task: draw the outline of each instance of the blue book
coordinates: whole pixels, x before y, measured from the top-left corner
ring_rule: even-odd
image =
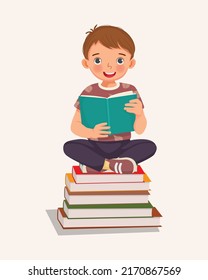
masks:
[[[129,92],[124,92],[113,95],[107,98],[103,97],[95,96],[83,95],[79,97],[80,105],[81,118],[82,124],[88,128],[94,128],[97,124],[105,122],[112,128],[110,128],[111,134],[117,134],[122,133],[129,132],[134,130],[134,126],[135,116],[133,113],[129,113],[124,110],[125,104],[130,102],[129,101],[133,99],[137,99],[137,94],[131,91],[127,91]]]

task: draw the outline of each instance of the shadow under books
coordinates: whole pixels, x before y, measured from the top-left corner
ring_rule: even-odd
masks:
[[[55,229],[58,235],[79,235],[98,234],[109,234],[136,233],[144,233],[155,232],[159,232],[159,229],[154,227],[142,228],[106,228],[86,229],[63,229],[59,223],[57,219],[57,210],[55,209],[49,209],[51,210],[46,210],[47,213],[49,218],[50,218],[51,222]]]

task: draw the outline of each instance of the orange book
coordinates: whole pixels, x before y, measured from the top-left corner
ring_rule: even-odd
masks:
[[[77,192],[82,191],[86,192],[91,191],[128,191],[132,190],[136,191],[140,190],[149,190],[149,185],[151,181],[147,174],[142,174],[142,181],[138,180],[138,175],[137,173],[131,174],[118,174],[114,175],[110,174],[116,178],[120,175],[128,175],[131,179],[131,175],[132,177],[131,182],[125,181],[118,182],[112,181],[111,177],[105,174],[103,176],[107,176],[104,182],[99,182],[98,184],[97,180],[101,181],[102,180],[97,178],[94,182],[91,175],[90,179],[91,178],[89,181],[89,177],[84,176],[89,174],[79,175],[84,177],[79,178],[74,170],[73,174],[72,175],[72,173],[66,173],[65,178],[65,184],[69,189],[71,192],[75,191]],[[95,175],[101,179],[102,175]],[[124,179],[127,177],[123,178]]]

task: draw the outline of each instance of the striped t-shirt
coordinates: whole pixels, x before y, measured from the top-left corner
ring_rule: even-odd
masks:
[[[136,88],[132,85],[124,83],[121,83],[117,84],[117,86],[109,88],[104,87],[100,84],[96,83],[89,86],[80,94],[83,95],[91,95],[103,97],[107,98],[112,95],[118,94],[119,93],[128,91],[132,91],[137,94],[138,99],[142,102],[143,107],[144,109],[144,106],[140,96]],[[131,133],[129,132],[125,133],[109,135],[108,137],[104,138],[92,138],[89,140],[100,141],[118,141],[127,140],[131,138]],[[76,102],[74,105],[77,109],[80,109],[80,105],[79,100],[78,98]]]

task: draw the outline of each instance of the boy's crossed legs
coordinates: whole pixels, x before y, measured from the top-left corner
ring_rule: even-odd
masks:
[[[64,144],[64,151],[66,155],[84,165],[83,172],[88,172],[92,173],[110,169],[111,170],[117,173],[131,173],[136,171],[137,164],[151,157],[155,154],[156,150],[156,145],[152,141],[143,139],[135,140],[127,140],[111,142],[93,141],[91,140],[79,139],[69,141]]]

